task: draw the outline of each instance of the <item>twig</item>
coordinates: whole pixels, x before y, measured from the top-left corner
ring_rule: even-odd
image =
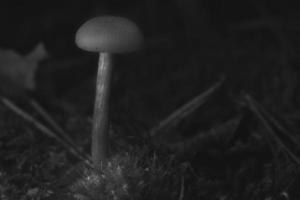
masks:
[[[159,134],[162,130],[166,130],[177,125],[177,124],[205,103],[208,99],[223,83],[225,79],[223,76],[220,80],[204,92],[200,94],[184,105],[176,110],[172,113],[165,119],[163,120],[156,126],[150,130],[150,136],[154,137],[158,132]]]
[[[67,150],[73,155],[79,159],[83,161],[89,166],[92,166],[89,158],[86,158],[86,156],[83,156],[81,152],[75,148],[71,146],[59,137],[58,138],[57,134],[52,131],[48,128],[42,124],[29,114],[20,108],[11,101],[8,99],[4,97],[1,97],[1,99],[4,105],[6,106],[18,115],[22,117],[25,120],[33,124],[36,128],[49,137],[53,138],[54,139],[59,143]]]

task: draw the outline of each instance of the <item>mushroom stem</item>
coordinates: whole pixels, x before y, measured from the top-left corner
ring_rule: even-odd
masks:
[[[92,144],[91,146],[92,160],[95,167],[101,167],[106,160],[108,155],[108,145],[109,123],[108,118],[109,108],[109,104],[110,88],[112,65],[111,58],[111,54],[107,53],[100,53],[99,58],[97,78],[96,93],[95,101],[94,106],[94,111],[92,133]]]

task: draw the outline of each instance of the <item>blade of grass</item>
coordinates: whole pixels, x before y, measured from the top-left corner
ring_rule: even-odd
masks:
[[[90,159],[87,156],[83,155],[82,154],[79,150],[71,146],[59,137],[58,136],[58,135],[48,128],[42,124],[29,114],[20,108],[7,98],[3,97],[1,97],[1,99],[4,105],[14,112],[16,114],[23,118],[25,120],[33,124],[36,128],[49,137],[53,138],[54,139],[59,143],[69,152],[77,158],[82,161],[89,166],[92,166],[91,163]]]
[[[159,133],[163,130],[167,130],[175,126],[181,121],[201,106],[205,103],[206,103],[209,97],[216,92],[218,88],[222,85],[225,79],[223,76],[221,79],[204,92],[200,94],[187,103],[182,106],[169,115],[168,117],[163,120],[156,126],[150,130],[150,136],[154,137],[155,135]]]

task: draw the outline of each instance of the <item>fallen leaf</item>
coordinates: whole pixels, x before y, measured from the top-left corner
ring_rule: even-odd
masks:
[[[30,53],[24,56],[20,54],[13,50],[0,49],[0,87],[1,93],[5,93],[10,92],[5,90],[14,90],[14,92],[18,91],[27,90],[34,90],[36,86],[35,79],[35,73],[38,66],[39,62],[43,60],[49,56],[43,44],[39,43]]]

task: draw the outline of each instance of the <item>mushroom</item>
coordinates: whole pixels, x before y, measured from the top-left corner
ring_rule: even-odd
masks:
[[[75,41],[78,47],[89,52],[99,52],[98,72],[97,74],[96,93],[94,107],[94,114],[93,119],[91,153],[94,167],[101,167],[108,157],[108,146],[109,124],[108,116],[109,112],[109,99],[111,76],[113,67],[112,58],[112,53],[125,53],[137,50],[142,46],[143,41],[143,37],[139,29],[136,24],[126,18],[111,16],[102,16],[93,18],[84,23],[78,30],[76,34]]]

